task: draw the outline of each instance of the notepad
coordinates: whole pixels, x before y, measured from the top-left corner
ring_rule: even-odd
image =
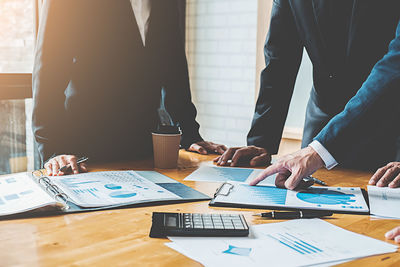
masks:
[[[276,186],[251,186],[246,184],[230,182],[225,182],[216,193],[214,198],[211,200],[210,205],[215,206],[243,207],[258,208],[308,209],[311,210],[325,210],[346,213],[368,213],[369,209],[366,203],[360,188],[354,187],[321,187],[313,186],[305,190],[299,192],[275,187]]]

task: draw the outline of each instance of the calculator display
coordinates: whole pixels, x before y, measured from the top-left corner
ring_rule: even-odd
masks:
[[[167,217],[166,215],[166,226],[169,227],[177,227],[177,217],[172,215],[168,215]]]

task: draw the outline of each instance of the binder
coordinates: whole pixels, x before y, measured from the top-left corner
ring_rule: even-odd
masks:
[[[76,177],[77,175],[50,177],[46,176],[43,171],[39,170],[31,173],[22,173],[0,176],[0,207],[0,217],[5,218],[49,215],[73,213],[99,210],[143,206],[168,204],[195,201],[210,200],[210,197],[179,182],[154,171],[114,171],[115,175],[122,174],[134,174],[148,184],[158,188],[162,188],[165,193],[174,196],[167,199],[149,198],[123,202],[109,205],[87,206],[83,206],[76,203],[68,193],[56,184],[63,177]],[[14,185],[15,192],[11,192],[5,193],[8,179],[14,183],[28,184],[24,192],[16,192],[21,191]],[[85,174],[98,175],[112,172],[93,172]],[[22,201],[22,197],[27,198],[23,204],[16,201]],[[33,204],[40,196],[43,200]],[[30,192],[30,195],[26,195],[26,192]],[[69,191],[72,189],[64,187]],[[17,206],[23,208],[16,209]],[[29,180],[34,182],[33,184]]]
[[[357,187],[327,187],[313,186],[305,190],[299,191],[294,191],[273,186],[252,186],[242,183],[224,182],[217,190],[209,204],[211,206],[228,207],[261,209],[304,210],[313,210],[318,211],[323,210],[338,213],[365,214],[369,214],[369,209],[362,190]]]

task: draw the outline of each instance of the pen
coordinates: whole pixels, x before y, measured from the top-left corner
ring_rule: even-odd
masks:
[[[308,176],[302,179],[306,182],[310,181],[311,179],[314,183],[325,186],[328,185],[323,181],[310,175],[311,176]]]
[[[330,216],[334,213],[327,211],[310,211],[304,210],[306,211],[296,211],[280,212],[274,211],[266,213],[255,214],[252,216],[260,216],[264,218],[279,219],[289,219],[310,218],[318,218],[328,216]]]
[[[88,159],[88,157],[82,157],[77,160],[77,165],[78,165],[87,161]],[[66,165],[60,169],[61,172],[65,172],[70,169],[71,169],[71,165],[69,164],[67,165]]]

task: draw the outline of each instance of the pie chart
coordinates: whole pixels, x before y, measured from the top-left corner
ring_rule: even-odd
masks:
[[[121,186],[113,184],[107,184],[103,186],[106,188],[112,190],[117,190],[122,188]]]
[[[347,194],[340,192],[327,189],[311,189],[304,192],[300,192],[296,194],[297,198],[305,202],[314,204],[337,205],[349,205],[353,204],[356,200],[354,199],[355,195],[353,194]]]

